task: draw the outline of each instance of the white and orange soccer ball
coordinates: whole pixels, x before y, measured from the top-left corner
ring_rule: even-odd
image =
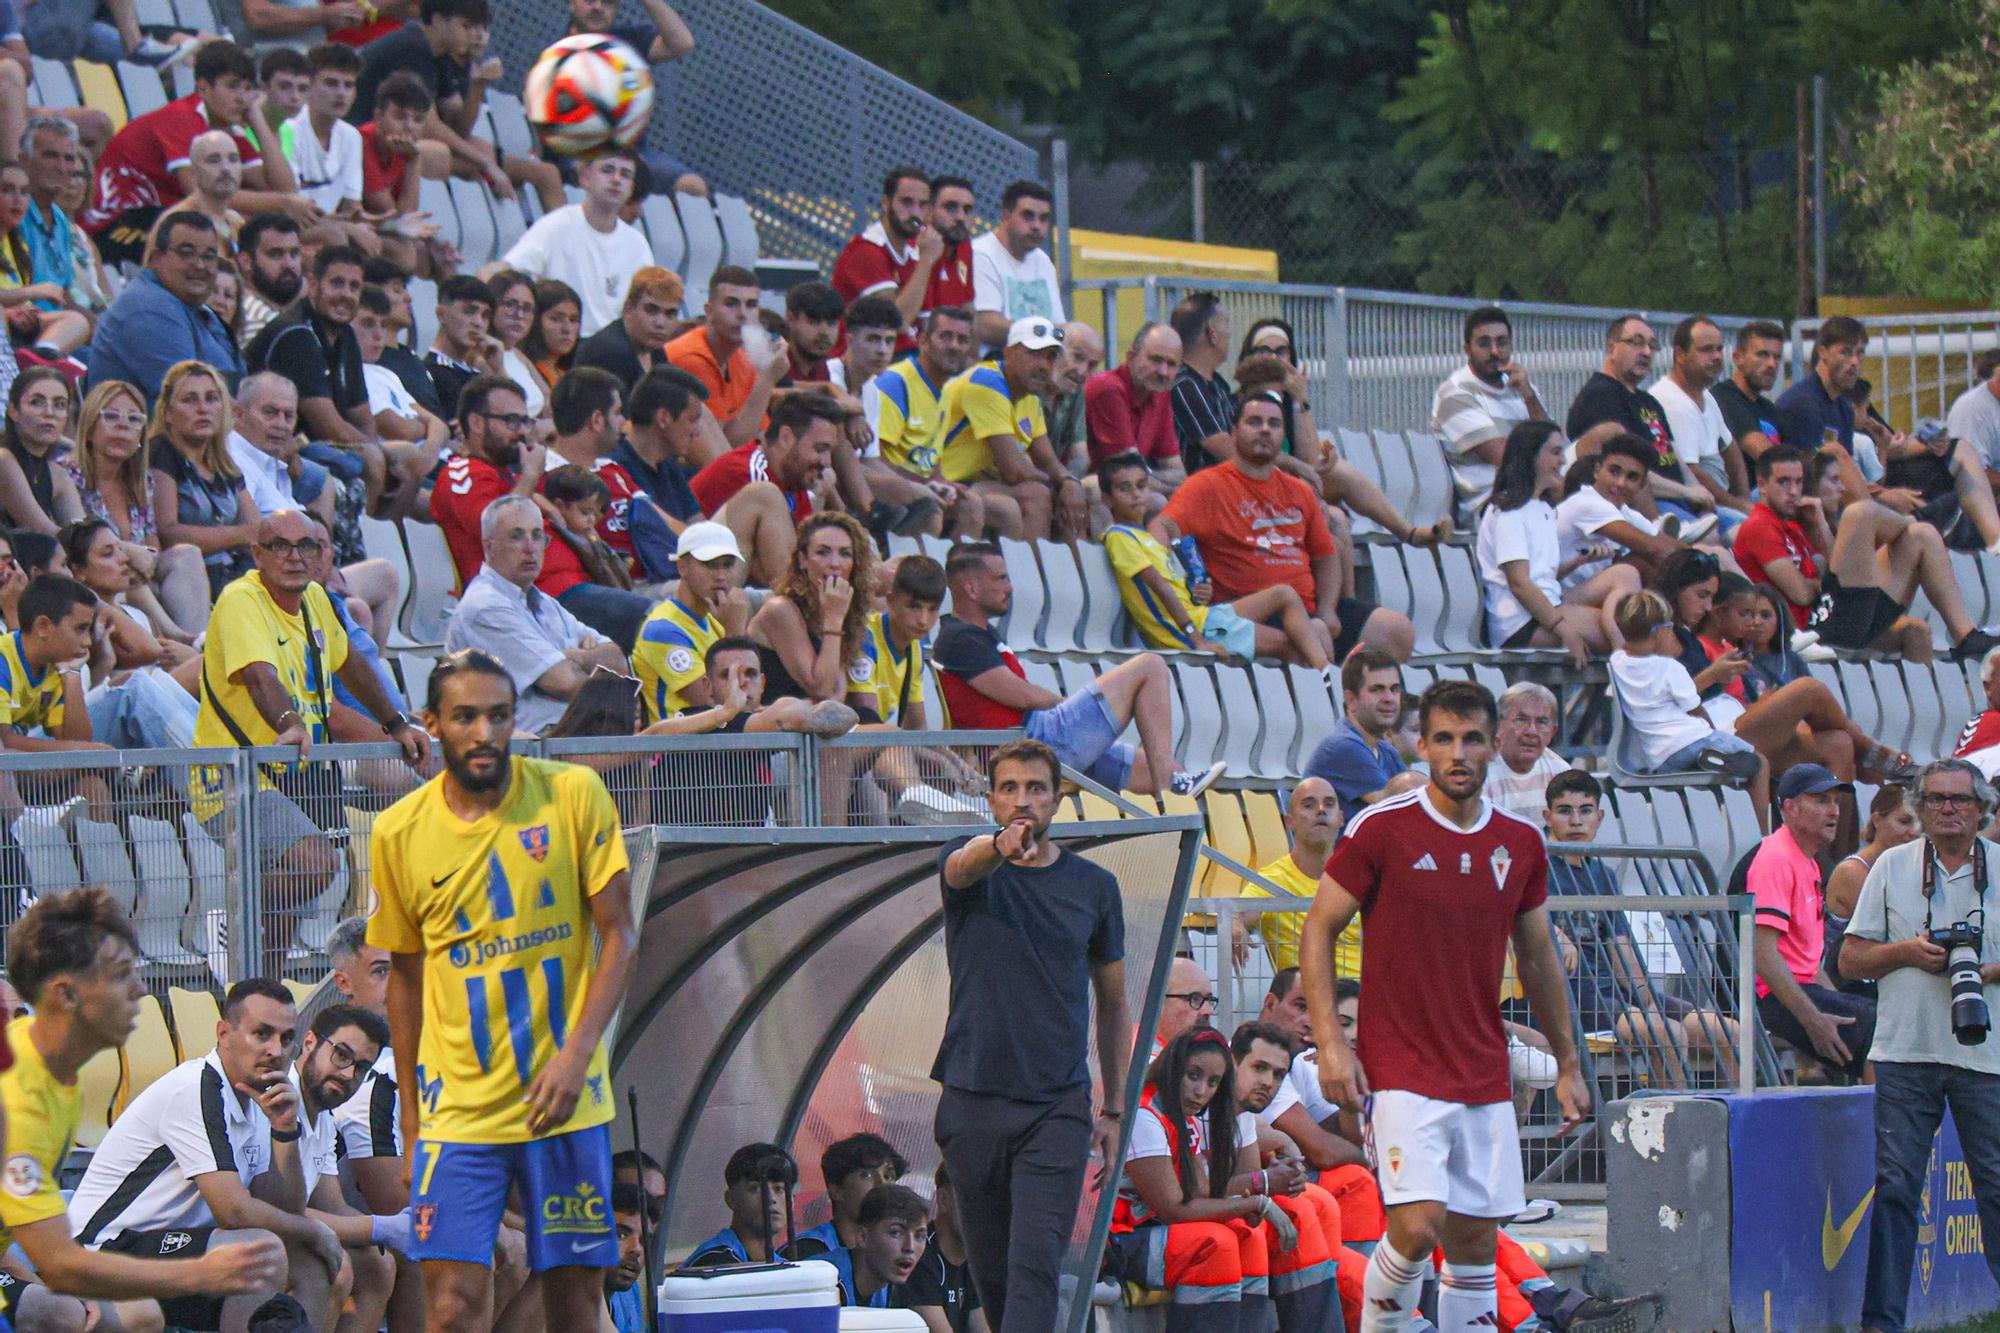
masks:
[[[630,147],[645,133],[654,97],[654,83],[646,61],[628,45],[606,34],[576,34],[555,42],[541,54],[527,76],[523,98],[528,119],[546,150],[557,155],[585,157],[613,146]]]

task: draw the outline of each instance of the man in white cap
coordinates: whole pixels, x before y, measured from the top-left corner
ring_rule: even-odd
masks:
[[[989,527],[1001,535],[1029,541],[1049,536],[1052,514],[1070,536],[1087,537],[1087,498],[1082,484],[1069,474],[1050,443],[1041,397],[1049,392],[1066,335],[1061,325],[1041,315],[1014,320],[999,358],[978,363],[946,384],[943,394],[937,469],[944,481],[971,485],[985,504]]]
[[[680,534],[675,560],[681,578],[673,594],[657,604],[642,625],[631,656],[631,668],[641,687],[643,726],[652,724],[688,708],[713,704],[704,665],[709,648],[721,637],[744,634],[751,607],[738,579],[743,555],[734,533],[723,523],[704,521],[691,524]]]
[[[482,568],[466,585],[446,632],[446,653],[477,647],[504,665],[518,692],[514,726],[521,732],[539,733],[560,718],[569,700],[599,665],[623,674],[628,670],[625,654],[616,644],[598,635],[536,586],[550,538],[540,510],[529,496],[506,495],[492,501],[481,513]]]

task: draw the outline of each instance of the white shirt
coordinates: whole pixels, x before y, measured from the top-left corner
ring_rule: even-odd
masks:
[[[1991,1038],[1979,1045],[1960,1045],[1950,1031],[1950,974],[1937,975],[1904,966],[1879,978],[1874,1041],[1868,1056],[1876,1061],[1949,1065],[1989,1075],[2000,1075],[2000,1044]],[[1927,927],[1922,873],[1928,842],[1921,838],[1883,853],[1867,875],[1847,930],[1847,935],[1883,943],[1906,939]],[[1986,857],[1988,884],[1983,900],[1974,879],[1974,861],[1947,875],[1939,865],[1934,895],[1929,903],[1929,926],[1937,930],[1969,918],[1972,911],[1983,906],[1987,913],[1980,957],[1982,963],[2000,962],[2000,917],[1995,916],[1996,896],[1992,881],[2000,876],[2000,845],[1981,838]],[[1987,983],[1984,992],[1989,1010],[2000,1014],[2000,984]]]
[[[298,1147],[304,1185],[305,1197],[309,1200],[318,1181],[324,1178],[337,1178],[339,1133],[331,1110],[323,1110],[308,1120],[305,1115],[304,1095],[294,1065],[289,1075],[295,1090],[300,1093],[301,1119]]]
[[[564,651],[597,637],[554,598],[530,586],[524,590],[498,574],[487,564],[466,586],[446,630],[447,653],[475,646],[495,656],[512,676],[519,694],[514,726],[519,730],[538,732],[555,722],[567,708],[567,701],[547,694],[534,684],[542,675],[564,659]]]
[[[194,1181],[199,1176],[234,1170],[245,1188],[272,1166],[271,1126],[260,1105],[240,1097],[224,1074],[218,1051],[184,1063],[162,1076],[136,1097],[103,1138],[69,1204],[70,1225],[79,1243],[92,1250],[128,1231],[151,1231],[214,1226],[215,1219]]]
[[[1172,1153],[1163,1117],[1149,1108],[1142,1108],[1134,1119],[1130,1142],[1125,1158],[1127,1162],[1151,1158],[1170,1158]],[[1206,1152],[1206,1113],[1192,1120],[1194,1128],[1192,1150],[1198,1157]]]
[[[1560,561],[1566,563],[1587,546],[1612,542],[1610,537],[1599,538],[1598,533],[1612,522],[1626,522],[1645,535],[1658,535],[1655,522],[1629,506],[1614,505],[1591,485],[1585,485],[1556,507]],[[1577,566],[1563,582],[1565,588],[1586,582],[1609,567],[1613,561],[1608,557]]]
[[[385,1045],[374,1065],[352,1096],[331,1112],[346,1157],[351,1160],[402,1156],[400,1115],[393,1049]]]
[[[418,403],[394,371],[379,364],[363,364],[363,373],[371,414],[387,412],[406,420],[415,421],[419,419]]]
[[[580,336],[587,337],[620,318],[632,273],[655,262],[649,243],[639,230],[617,219],[610,233],[598,231],[586,220],[582,205],[572,203],[540,218],[510,249],[502,261],[507,268],[565,282],[577,291],[582,302]]]
[[[540,377],[517,348],[509,348],[503,353],[502,368],[506,376],[520,391],[525,403],[525,414],[532,418],[540,416],[547,399]]]
[[[1338,1107],[1326,1100],[1320,1087],[1316,1055],[1311,1051],[1302,1053],[1293,1060],[1291,1068],[1269,1105],[1258,1117],[1263,1124],[1274,1126],[1277,1118],[1292,1107],[1303,1105],[1310,1119],[1318,1126],[1338,1113]]]
[[[1947,419],[1947,430],[1951,438],[1968,441],[1980,455],[1989,469],[2000,469],[2000,398],[1996,398],[1987,383],[1983,382],[1967,390],[1952,403]]]
[[[1057,270],[1049,254],[1038,247],[1017,261],[1002,243],[997,232],[987,232],[971,242],[975,311],[1001,313],[1010,321],[1031,316],[1044,316],[1060,326],[1065,320]]]
[[[1503,566],[1511,562],[1526,561],[1530,579],[1552,605],[1561,606],[1563,592],[1557,579],[1560,557],[1555,510],[1541,499],[1532,499],[1517,509],[1504,511],[1490,505],[1481,516],[1475,546],[1475,556],[1484,587],[1489,639],[1498,648],[1533,618],[1511,588]]]
[[[1704,388],[1698,402],[1667,375],[1649,387],[1650,391],[1663,408],[1676,453],[1684,466],[1690,469],[1698,467],[1712,479],[1726,486],[1728,482],[1727,469],[1722,457],[1722,450],[1733,442],[1733,437],[1712,394]]]
[[[309,110],[303,108],[285,124],[290,133],[289,161],[299,182],[299,192],[332,215],[344,201],[361,202],[363,195],[363,141],[357,128],[343,120],[335,121],[328,144],[322,145],[312,127]]]
[[[1435,390],[1430,428],[1447,450],[1462,513],[1472,513],[1485,503],[1495,479],[1496,465],[1481,460],[1474,451],[1477,446],[1492,441],[1504,441],[1515,424],[1531,419],[1527,403],[1518,390],[1508,386],[1493,386],[1475,375],[1468,364],[1455,371]]]
[[[1546,790],[1550,781],[1571,767],[1554,749],[1545,748],[1525,773],[1517,773],[1497,751],[1489,767],[1483,794],[1489,802],[1539,826],[1547,805]]]
[[[1621,649],[1610,656],[1609,665],[1628,724],[1637,735],[1645,767],[1653,771],[1670,756],[1716,732],[1714,727],[1689,712],[1701,703],[1691,675],[1677,659],[1658,654],[1635,658]]]
[[[260,515],[269,515],[282,510],[302,508],[294,494],[291,477],[286,464],[255,446],[239,433],[232,430],[227,443],[230,457],[243,475],[244,485]]]

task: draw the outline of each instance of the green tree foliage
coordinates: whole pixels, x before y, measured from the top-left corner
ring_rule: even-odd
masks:
[[[1855,228],[1870,264],[1890,288],[1933,299],[1987,302],[2000,295],[2000,171],[2000,47],[2000,0],[1966,0],[1958,39],[1934,55],[1906,62],[1878,79],[1874,111],[1857,130],[1853,160],[1841,174],[1841,186],[1861,212]]]

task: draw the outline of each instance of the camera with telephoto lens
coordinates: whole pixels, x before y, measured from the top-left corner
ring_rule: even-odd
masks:
[[[1950,983],[1951,1004],[1950,1015],[1953,1034],[1960,1045],[1980,1045],[1986,1040],[1990,1026],[1989,1008],[1983,993],[1981,973],[1982,926],[1960,920],[1950,926],[1929,930],[1929,941],[1948,952],[1946,973]]]

